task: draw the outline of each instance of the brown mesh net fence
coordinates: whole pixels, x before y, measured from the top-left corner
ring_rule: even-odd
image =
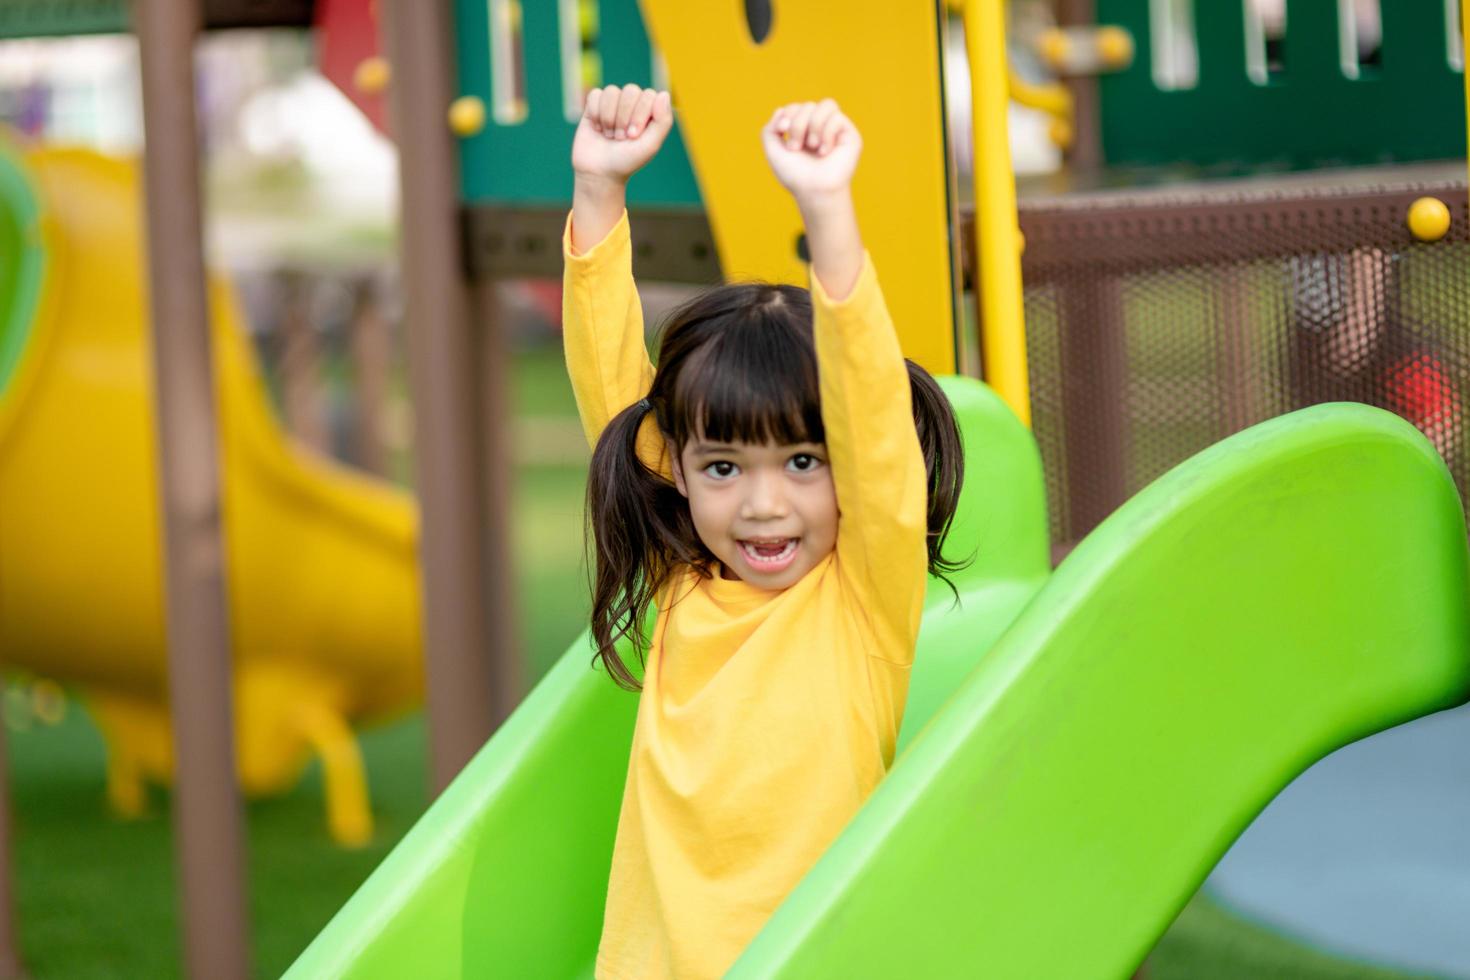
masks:
[[[1118,505],[1177,462],[1245,427],[1306,405],[1348,399],[1392,410],[1417,425],[1443,454],[1463,495],[1468,475],[1465,399],[1470,392],[1470,241],[1462,163],[1454,167],[1422,167],[1330,181],[1321,177],[1197,185],[1188,189],[1096,194],[1023,202],[1025,307],[1033,422],[1046,467],[1053,539],[1063,548],[1081,538]],[[1451,231],[1437,243],[1418,242],[1405,224],[1409,206],[1421,196],[1437,197],[1451,208]]]

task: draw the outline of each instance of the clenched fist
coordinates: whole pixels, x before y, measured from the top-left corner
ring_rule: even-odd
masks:
[[[629,84],[621,87],[611,85],[589,92],[572,147],[572,166],[575,176],[625,182],[654,156],[671,130],[673,119],[670,94]]]
[[[842,190],[850,185],[862,147],[861,137],[855,125],[842,113],[835,100],[825,99],[819,102],[797,102],[778,108],[762,131],[762,142],[770,166],[780,184],[796,197]]]

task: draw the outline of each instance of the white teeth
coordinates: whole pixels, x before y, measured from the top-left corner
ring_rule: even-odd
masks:
[[[781,551],[773,555],[764,555],[755,550],[755,543],[748,541],[739,542],[744,553],[753,564],[774,564],[783,561],[791,556],[797,545],[797,538],[787,538],[784,543]]]

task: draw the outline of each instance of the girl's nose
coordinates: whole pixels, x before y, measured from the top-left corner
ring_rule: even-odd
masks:
[[[749,520],[758,520],[778,518],[786,516],[787,506],[780,476],[775,474],[767,474],[756,471],[747,483],[748,492],[743,501],[742,518]]]

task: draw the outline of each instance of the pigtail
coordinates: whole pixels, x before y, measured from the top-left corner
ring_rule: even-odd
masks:
[[[947,575],[967,567],[974,559],[973,555],[958,559],[946,559],[943,554],[943,547],[956,513],[964,479],[964,448],[957,421],[949,400],[932,376],[912,360],[906,360],[911,390],[912,412],[926,467],[928,496],[927,529],[928,571],[947,583],[952,591],[956,588]]]
[[[637,455],[638,435],[645,416],[653,409],[647,398],[616,415],[604,430],[594,450],[588,481],[586,511],[590,532],[593,603],[591,625],[596,654],[618,686],[635,691],[642,687],[615,647],[625,637],[633,641],[641,669],[648,646],[647,613],[655,597],[677,564],[698,564],[702,558],[684,542],[698,541],[686,506],[676,487],[649,469]]]

